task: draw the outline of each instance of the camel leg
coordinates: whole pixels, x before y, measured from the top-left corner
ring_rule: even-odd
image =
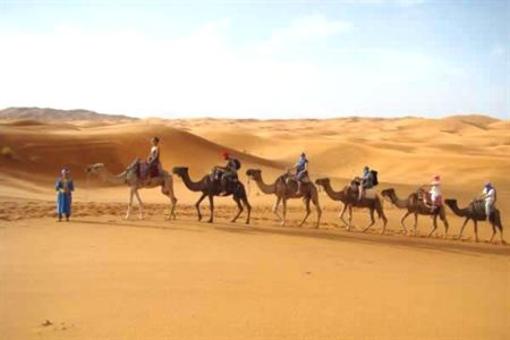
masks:
[[[320,223],[321,219],[322,211],[319,204],[318,196],[317,196],[312,199],[312,203],[315,205],[317,214],[317,222],[316,226],[317,230],[320,226]]]
[[[457,239],[459,239],[460,240],[462,236],[464,229],[467,224],[469,220],[469,218],[466,218],[462,226],[459,234]]]
[[[388,221],[388,220],[381,208],[381,213],[380,215],[383,220],[383,229],[382,234],[386,233],[385,232]]]
[[[503,230],[501,226],[498,226],[500,232],[500,236],[501,244],[506,244],[506,242],[503,237]]]
[[[431,231],[428,236],[429,237],[431,237],[433,233],[434,233],[437,228],[437,215],[436,213],[433,217],[433,227]]]
[[[143,203],[139,194],[138,190],[136,190],[135,193],[135,197],[136,197],[139,204],[139,219],[143,220],[144,216],[143,209]]]
[[[418,215],[415,211],[414,216],[414,223],[413,227],[414,231],[414,236],[417,236],[417,227],[418,219]]]
[[[286,221],[287,203],[286,198],[283,198],[282,201],[282,220],[281,225],[284,226],[286,225]]]
[[[210,217],[208,221],[208,223],[213,223],[214,215],[214,203],[213,196],[214,195],[210,194],[207,196],[209,197],[210,207]]]
[[[170,212],[168,218],[170,221],[171,219],[176,220],[176,216],[175,211],[177,201],[176,197],[171,195],[171,194],[166,195],[168,196],[171,202],[171,207]]]
[[[278,209],[281,201],[283,199],[279,196],[277,196],[277,199],[273,208],[273,213],[277,216],[281,223],[283,220],[282,216],[278,213]]]
[[[347,209],[347,205],[344,205],[342,209],[340,214],[339,215],[340,220],[344,223],[345,226],[347,226],[347,230],[350,231],[350,227],[348,223],[347,222],[343,217]]]
[[[164,180],[164,182],[162,186],[162,193],[169,198],[171,202],[171,206],[170,211],[168,216],[168,220],[174,219],[175,221],[176,217],[175,211],[177,200],[177,199],[174,192],[173,185],[173,179],[170,175],[168,178]]]
[[[234,200],[236,203],[238,207],[238,212],[235,217],[231,220],[232,223],[236,222],[236,221],[243,211],[243,207],[240,201],[240,198],[235,196],[234,195]]]
[[[445,233],[444,237],[446,240],[447,236],[449,227],[448,221],[447,221],[445,212],[444,207],[442,207],[440,217],[443,223],[445,229]]]
[[[208,194],[204,193],[202,195],[196,203],[195,206],[197,211],[198,217],[198,221],[201,221],[202,217],[202,215],[200,211],[200,203],[204,200],[207,195]]]
[[[491,243],[493,242],[493,239],[496,233],[496,228],[494,224],[495,223],[491,223],[493,233],[492,234],[488,242]]]
[[[475,239],[476,242],[479,242],[478,235],[478,227],[477,222],[476,220],[472,220],[474,221],[474,225]]]
[[[130,216],[132,204],[133,202],[134,193],[135,189],[133,188],[130,189],[130,194],[129,198],[127,211],[126,214],[125,219],[128,220]]]
[[[244,204],[246,207],[247,211],[247,215],[246,224],[249,224],[250,222],[251,210],[251,206],[248,201],[247,198],[248,197],[243,197],[242,200]]]
[[[348,210],[349,210],[348,221],[348,230],[350,230],[352,226],[352,206],[349,205]]]
[[[306,212],[304,217],[302,221],[298,226],[301,227],[305,222],[310,214],[311,210],[310,209],[310,200],[311,199],[307,198],[304,200]]]
[[[374,209],[370,209],[369,211],[369,215],[371,219],[371,221],[368,226],[364,228],[362,232],[366,232],[371,226],[375,224],[374,213]],[[383,232],[384,234],[384,229]]]
[[[407,211],[402,217],[400,221],[404,234],[407,234],[408,231],[404,222],[405,220],[411,213],[410,211]]]

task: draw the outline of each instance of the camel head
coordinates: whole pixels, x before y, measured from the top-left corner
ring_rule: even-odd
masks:
[[[261,178],[261,170],[259,169],[249,169],[246,171],[246,175],[251,179],[256,180],[260,180]]]
[[[315,185],[316,184],[320,186],[324,187],[328,185],[330,185],[330,179],[326,177],[327,178],[320,178],[315,181]]]
[[[188,167],[174,167],[171,172],[178,176],[182,178],[182,177],[188,173]]]
[[[458,200],[449,198],[444,200],[445,204],[449,206],[449,207],[456,206],[457,206],[457,201]]]
[[[103,163],[97,163],[90,165],[85,168],[85,171],[88,176],[88,174],[93,175],[97,175],[100,171],[104,170],[105,166]]]
[[[381,195],[384,197],[389,197],[387,198],[394,197],[396,196],[395,190],[392,188],[388,188],[390,189],[386,189],[381,192]]]

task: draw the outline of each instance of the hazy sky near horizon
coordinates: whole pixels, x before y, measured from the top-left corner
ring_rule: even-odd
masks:
[[[482,113],[508,119],[510,114],[510,0],[463,1],[459,0],[243,1],[22,1],[0,0],[0,108],[15,106],[35,106],[68,109],[78,108],[137,116],[192,117],[203,116],[245,118],[322,118],[352,115],[381,117],[411,115],[432,117],[466,113]]]

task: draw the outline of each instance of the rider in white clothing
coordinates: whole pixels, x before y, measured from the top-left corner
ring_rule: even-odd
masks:
[[[492,184],[489,181],[484,187],[481,197],[484,201],[485,205],[485,211],[487,220],[490,220],[490,215],[494,208],[496,200],[496,191]]]
[[[429,190],[430,198],[431,210],[433,213],[436,208],[441,206],[442,202],[442,194],[440,184],[441,186],[440,180],[440,176],[436,175],[434,177]],[[425,195],[424,198],[424,203],[427,204]]]

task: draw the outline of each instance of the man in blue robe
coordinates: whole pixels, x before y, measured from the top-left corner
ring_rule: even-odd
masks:
[[[68,222],[71,214],[72,194],[74,190],[74,185],[72,180],[69,175],[69,170],[65,168],[61,172],[61,176],[57,179],[56,183],[57,199],[57,213],[59,223],[62,219],[64,214]]]

